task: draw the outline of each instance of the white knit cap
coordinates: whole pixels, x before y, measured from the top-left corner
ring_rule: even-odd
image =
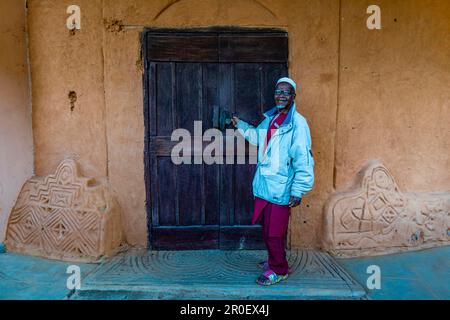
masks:
[[[287,77],[284,77],[279,79],[276,85],[280,84],[278,83],[284,83],[282,82],[289,83],[294,89],[295,92],[296,90],[296,86],[297,86],[294,80],[291,79]]]

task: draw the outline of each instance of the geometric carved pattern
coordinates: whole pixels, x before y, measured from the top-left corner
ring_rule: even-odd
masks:
[[[336,193],[330,197],[325,209],[324,226],[324,248],[335,255],[348,256],[389,253],[406,250],[449,244],[450,212],[450,193],[436,193],[422,194],[401,192],[388,170],[379,161],[372,161],[359,172],[357,181],[349,191]]]
[[[66,159],[58,167],[55,173],[42,178],[35,177],[27,181],[23,187],[9,219],[6,240],[8,251],[12,251],[41,256],[54,259],[83,262],[93,262],[98,260],[103,256],[112,254],[120,245],[122,240],[120,213],[119,207],[112,197],[106,183],[98,183],[94,180],[80,176],[77,165],[74,160]]]
[[[345,294],[345,298],[359,298],[366,295],[364,290],[328,253],[312,250],[295,250],[287,251],[287,258],[290,268],[290,275],[287,281],[268,290],[255,284],[255,278],[261,271],[257,268],[257,263],[267,259],[267,251],[236,250],[153,251],[132,250],[105,261],[84,279],[80,290],[75,298],[96,297],[97,291],[101,300],[110,295],[115,299],[120,297],[114,295],[122,290],[126,291],[122,299],[198,299],[206,296],[210,299],[303,299],[324,298],[338,292]]]

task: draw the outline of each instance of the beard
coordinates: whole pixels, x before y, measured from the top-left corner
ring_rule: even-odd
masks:
[[[276,101],[276,107],[279,109],[283,109],[289,106],[289,102],[287,101]]]

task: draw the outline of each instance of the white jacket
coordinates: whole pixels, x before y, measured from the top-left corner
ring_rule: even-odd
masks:
[[[258,162],[253,182],[253,195],[276,204],[285,205],[289,204],[290,196],[301,197],[312,189],[314,182],[314,161],[311,150],[311,142],[310,131],[306,119],[296,111],[296,106],[293,104],[285,120],[272,136],[265,151],[263,151],[269,125],[272,118],[277,112],[276,106],[264,114],[265,118],[256,128],[241,120],[236,125],[240,134],[251,144],[258,146]]]

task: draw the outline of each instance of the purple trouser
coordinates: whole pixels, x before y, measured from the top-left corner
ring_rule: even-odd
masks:
[[[287,206],[281,206],[256,198],[256,206],[260,211],[261,209],[260,216],[263,228],[263,239],[266,245],[268,252],[268,260],[269,268],[278,274],[285,275],[290,271],[286,257],[285,242],[289,218],[290,208]],[[274,221],[277,221],[275,231],[274,228]],[[279,224],[281,220],[282,225]]]

